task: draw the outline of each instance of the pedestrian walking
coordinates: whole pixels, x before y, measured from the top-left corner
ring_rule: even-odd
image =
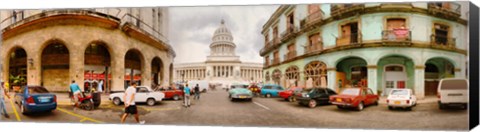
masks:
[[[7,113],[5,103],[4,97],[6,96],[9,100],[10,98],[10,97],[5,88],[4,87],[4,83],[2,79],[0,89],[0,112],[5,118],[9,118],[9,115]]]
[[[194,95],[195,93],[194,98],[194,99],[199,100],[200,96],[200,93],[199,84],[196,84],[195,88],[194,86]]]
[[[76,110],[75,108],[79,107],[78,99],[81,97],[82,97],[81,91],[79,86],[80,85],[76,84],[75,80],[72,80],[72,83],[70,85],[70,91],[71,91],[74,103],[74,110]]]
[[[191,91],[189,87],[188,88],[188,84],[187,83],[184,89],[184,103],[185,107],[190,107],[190,91]]]
[[[136,89],[137,84],[134,82],[132,82],[128,88],[126,90],[123,98],[124,100],[125,108],[124,113],[121,119],[121,123],[124,123],[128,115],[134,115],[134,117],[137,123],[142,124],[146,123],[144,122],[146,121],[140,121],[139,118],[138,111],[135,102]]]

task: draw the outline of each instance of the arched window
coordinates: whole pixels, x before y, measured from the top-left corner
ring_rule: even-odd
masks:
[[[279,69],[275,69],[272,74],[272,78],[275,83],[276,84],[280,84],[280,80],[282,75],[281,71]]]
[[[270,76],[268,70],[265,74],[266,81],[270,81]]]
[[[324,86],[328,85],[327,84],[326,79],[327,79],[327,75],[326,64],[322,62],[318,61],[315,61],[311,62],[305,66],[305,71],[306,79],[304,80],[309,80],[307,79],[312,78],[313,82],[313,87]]]
[[[298,80],[299,76],[299,70],[297,66],[292,66],[288,68],[285,72],[286,78],[290,80],[291,79],[293,79]]]

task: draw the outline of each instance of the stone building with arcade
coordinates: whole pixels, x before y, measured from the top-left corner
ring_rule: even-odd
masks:
[[[1,31],[0,58],[2,66],[2,80],[9,80],[11,85],[41,85],[52,91],[67,91],[71,80],[75,80],[83,90],[86,87],[96,87],[100,84],[103,91],[121,91],[126,88],[128,83],[134,81],[142,85],[150,86],[155,85],[169,85],[172,80],[173,62],[175,54],[167,39],[168,33],[168,8],[111,8],[107,9],[63,9],[41,10],[1,10]],[[9,79],[9,75],[22,77],[26,80],[23,84],[14,84]]]
[[[468,2],[440,2],[434,3],[415,2],[411,3],[370,3],[334,4],[281,5],[264,25],[262,30],[265,40],[265,46],[260,50],[260,54],[264,59],[265,65],[263,71],[265,82],[286,85],[296,84],[311,87],[319,86],[326,87],[339,91],[347,87],[369,87],[376,93],[384,95],[394,88],[410,88],[420,98],[431,95],[436,95],[436,90],[439,80],[443,78],[467,78],[468,39],[467,26]]]

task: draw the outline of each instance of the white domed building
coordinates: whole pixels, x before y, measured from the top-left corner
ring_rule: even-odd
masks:
[[[226,85],[236,83],[240,83],[261,82],[262,78],[262,71],[263,65],[262,63],[242,62],[240,61],[240,57],[236,55],[235,51],[236,45],[233,41],[234,39],[231,32],[227,27],[224,20],[221,20],[220,26],[214,32],[210,46],[210,54],[205,62],[190,63],[186,63],[174,64],[174,77],[177,82],[184,81],[202,80],[211,83],[220,83]]]

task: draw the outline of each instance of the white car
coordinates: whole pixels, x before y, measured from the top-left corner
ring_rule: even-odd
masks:
[[[162,101],[164,99],[165,95],[164,93],[160,92],[154,92],[150,87],[144,86],[137,86],[135,97],[135,103],[148,103],[146,104],[151,106],[155,105],[158,102]],[[109,99],[110,100],[112,100],[115,105],[119,105],[124,102],[124,92],[119,92],[121,93],[114,93],[110,94]]]
[[[468,89],[469,85],[467,79],[455,79],[451,78],[449,79],[444,79],[440,80],[437,90],[437,94],[439,107],[440,109],[444,109],[448,106],[462,106],[463,109],[467,109],[468,105]]]
[[[395,108],[406,108],[407,110],[411,110],[413,106],[415,106],[417,102],[417,98],[416,97],[411,89],[392,89],[389,94],[387,100],[387,104],[389,109],[391,110]]]

